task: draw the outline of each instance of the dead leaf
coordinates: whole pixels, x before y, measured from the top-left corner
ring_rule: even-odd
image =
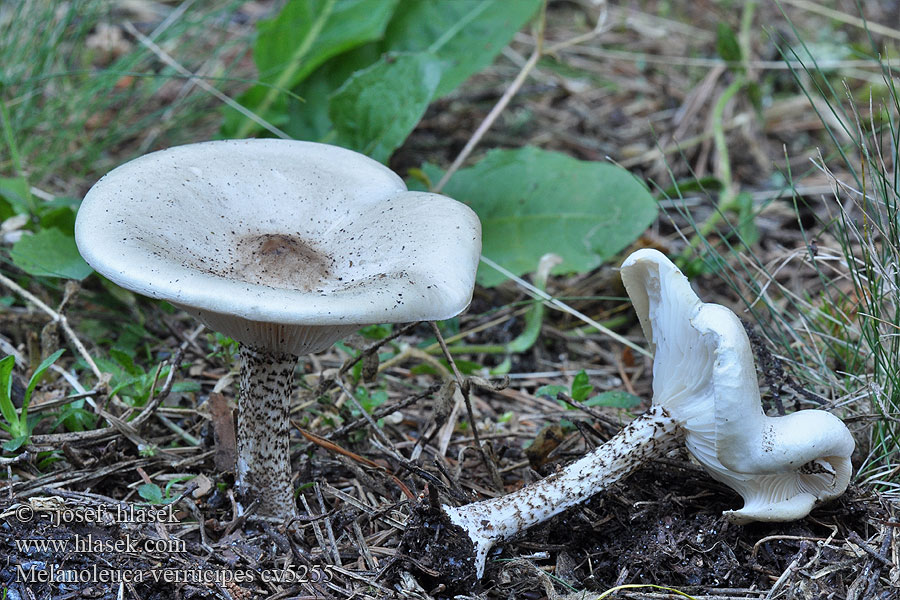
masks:
[[[210,416],[213,426],[215,446],[215,465],[218,471],[229,472],[233,471],[237,455],[235,427],[232,409],[227,399],[220,393],[212,392],[209,396],[208,404]]]

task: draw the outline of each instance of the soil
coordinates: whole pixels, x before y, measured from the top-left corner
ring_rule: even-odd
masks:
[[[853,487],[839,500],[818,509],[807,519],[794,523],[733,525],[720,513],[739,504],[740,500],[688,464],[668,461],[639,470],[627,482],[597,496],[580,508],[573,509],[492,552],[482,585],[474,584],[465,562],[471,555],[471,545],[465,533],[444,522],[438,525],[432,508],[422,505],[405,536],[405,543],[418,550],[406,566],[451,598],[453,594],[478,592],[505,597],[542,597],[542,569],[553,574],[560,594],[568,587],[600,593],[626,581],[632,585],[664,585],[697,596],[727,593],[734,597],[751,597],[779,582],[809,597],[832,597],[866,572],[866,598],[895,593],[878,586],[872,568],[849,558],[836,542],[855,533],[862,538],[884,528],[889,509],[874,509],[876,498]],[[515,557],[532,556],[527,567]],[[446,540],[440,548],[434,540]]]
[[[383,568],[355,572],[368,583],[355,590],[359,597],[417,597],[403,590],[402,576],[412,575],[433,598],[451,598],[458,594],[477,594],[491,598],[548,598],[547,584],[560,596],[573,589],[599,593],[621,583],[664,585],[696,597],[757,598],[777,584],[802,598],[847,598],[851,588],[864,592],[859,598],[896,598],[895,591],[881,581],[897,574],[879,557],[891,544],[896,515],[874,495],[853,487],[840,499],[816,509],[810,517],[799,522],[735,526],[720,514],[741,501],[678,455],[641,469],[624,482],[492,551],[483,581],[475,582],[471,557],[472,547],[466,535],[447,535],[455,527],[426,499],[414,505],[396,557],[382,562]],[[175,520],[178,524],[122,523],[122,519],[139,520],[146,509],[94,494],[55,490],[68,509],[64,512],[37,512],[33,521],[25,522],[30,504],[25,498],[0,502],[0,513],[7,516],[2,523],[0,579],[8,585],[6,598],[118,598],[120,584],[134,597],[148,599],[226,597],[343,597],[340,590],[353,588],[345,573],[325,566],[308,522],[290,536],[279,528],[251,520],[238,528],[226,520],[225,497],[218,492],[193,506],[203,517],[205,545],[189,512],[179,508],[163,509],[162,517],[149,515],[148,520]],[[329,521],[347,572],[361,550],[344,538],[354,528],[372,529],[372,518],[354,507],[330,497]],[[68,551],[18,548],[17,540],[67,540]],[[263,578],[304,580],[301,586],[263,582]],[[880,549],[861,541],[881,538]],[[174,506],[191,506],[189,494]],[[398,542],[402,533],[397,529],[389,537]],[[90,511],[108,511],[96,519]],[[76,522],[85,513],[91,522]],[[50,576],[54,581],[35,581]]]

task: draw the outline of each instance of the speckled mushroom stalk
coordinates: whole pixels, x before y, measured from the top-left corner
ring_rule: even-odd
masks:
[[[237,450],[236,479],[237,489],[245,507],[256,501],[259,513],[286,520],[298,516],[292,487],[289,436],[289,410],[293,387],[294,370],[299,359],[293,355],[256,349],[244,344],[239,345],[240,373],[240,393],[237,422]]]
[[[842,495],[849,482],[854,439],[846,427],[836,416],[821,410],[802,410],[785,416],[769,417],[763,413],[750,341],[737,315],[723,306],[701,302],[677,267],[658,251],[646,249],[635,252],[622,264],[621,275],[653,353],[653,407],[603,446],[554,475],[510,495],[457,508],[443,507],[451,521],[464,529],[474,544],[476,573],[480,579],[489,547],[581,501],[628,474],[644,461],[672,447],[676,438],[683,438],[686,448],[713,478],[728,485],[744,498],[744,507],[724,513],[734,523],[757,521],[786,521],[804,518],[816,504]]]
[[[511,538],[528,528],[545,521],[566,509],[582,502],[627,476],[647,461],[674,448],[679,444],[677,423],[662,406],[655,406],[633,421],[606,443],[559,471],[535,483],[503,496],[458,507],[443,506],[443,510],[452,522],[465,530],[474,545],[476,576],[482,578],[488,551],[497,543]]]

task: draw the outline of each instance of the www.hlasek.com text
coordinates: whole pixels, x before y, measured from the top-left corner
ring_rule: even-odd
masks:
[[[49,538],[16,540],[15,544],[19,553],[29,556],[34,552],[62,554],[67,553],[100,553],[104,552],[125,553],[163,553],[170,554],[187,552],[185,540],[173,537],[168,539],[154,538],[135,539],[128,534],[118,539],[102,539],[91,534],[85,536],[76,534],[70,538],[61,539]]]

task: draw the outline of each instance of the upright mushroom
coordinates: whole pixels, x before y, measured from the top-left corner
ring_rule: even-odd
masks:
[[[480,249],[480,223],[469,207],[441,195],[408,191],[401,178],[379,163],[357,153],[329,145],[284,140],[243,140],[199,143],[151,153],[114,169],[89,190],[76,217],[76,242],[87,263],[116,284],[144,295],[169,301],[240,344],[241,393],[238,416],[237,488],[245,501],[258,500],[258,514],[285,519],[296,515],[291,478],[288,413],[297,356],[322,350],[365,324],[447,319],[464,310],[471,298]]]
[[[795,520],[806,516],[816,503],[840,496],[849,484],[854,440],[844,424],[835,416],[822,410],[803,410],[781,417],[769,418],[762,410],[753,356],[747,335],[737,315],[721,305],[702,303],[683,274],[664,255],[654,250],[639,250],[628,257],[621,267],[621,275],[653,353],[653,406],[605,444],[542,481],[501,497],[458,507],[442,507],[451,522],[464,530],[474,545],[473,567],[478,578],[482,576],[487,553],[493,545],[594,495],[637,468],[642,462],[667,450],[683,435],[686,447],[711,476],[735,489],[744,499],[744,508],[724,512],[734,522]]]

